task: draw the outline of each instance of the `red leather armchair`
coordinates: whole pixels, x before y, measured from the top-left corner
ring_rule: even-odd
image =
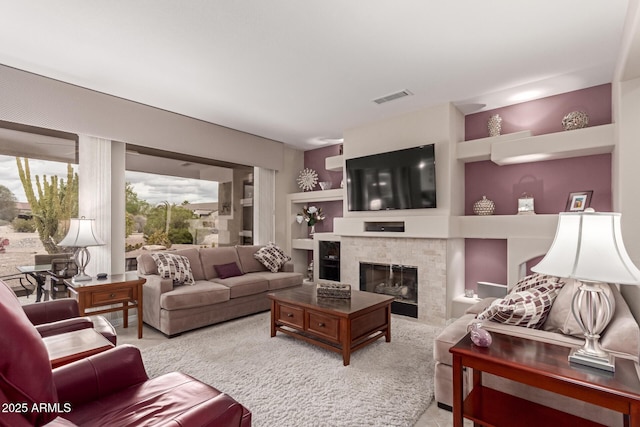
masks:
[[[49,336],[86,328],[93,328],[114,344],[114,347],[117,343],[117,335],[116,331],[109,321],[102,316],[84,317],[80,317],[78,305],[76,300],[68,298],[68,299],[53,300],[25,305],[22,306],[27,316],[31,322],[36,328],[42,337]]]
[[[0,338],[0,404],[4,411],[0,414],[0,425],[13,427],[28,426],[146,426],[151,425],[174,426],[233,426],[250,427],[251,413],[231,397],[187,375],[175,372],[151,379],[146,374],[139,350],[132,346],[124,345],[52,370],[46,348],[39,333],[29,320],[12,291],[3,282],[0,286],[0,322],[3,326]]]

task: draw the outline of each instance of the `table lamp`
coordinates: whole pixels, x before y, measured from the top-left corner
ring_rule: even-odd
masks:
[[[584,346],[571,352],[569,358],[570,362],[612,372],[615,370],[612,356],[601,348],[599,342],[600,334],[609,322],[613,314],[612,304],[603,288],[603,283],[640,285],[640,270],[634,265],[625,249],[622,238],[620,221],[621,213],[597,213],[590,209],[584,212],[574,213],[560,213],[555,238],[545,257],[530,270],[536,272],[579,281],[580,286],[572,298],[572,313],[585,336]]]
[[[95,233],[93,229],[94,219],[88,219],[83,217],[79,218],[74,218],[70,219],[70,226],[67,234],[58,244],[58,246],[71,247],[76,248],[73,257],[74,261],[78,267],[78,273],[71,279],[74,281],[84,281],[91,280],[91,277],[85,273],[85,269],[90,260],[90,254],[87,247],[94,246],[100,246],[105,244]]]

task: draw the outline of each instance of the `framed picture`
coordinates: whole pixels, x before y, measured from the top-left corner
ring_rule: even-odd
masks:
[[[584,191],[582,192],[574,192],[570,193],[568,198],[567,205],[565,210],[568,212],[579,212],[583,211],[590,206],[593,191]]]

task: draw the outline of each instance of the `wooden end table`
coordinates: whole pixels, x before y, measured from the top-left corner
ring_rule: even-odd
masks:
[[[368,292],[351,290],[351,299],[317,298],[315,285],[304,285],[295,288],[267,294],[271,301],[271,338],[279,331],[323,348],[342,354],[344,366],[349,365],[351,352],[361,348],[383,337],[390,343],[391,304],[394,297]]]
[[[49,356],[53,369],[65,365],[72,362],[107,350],[115,346],[102,335],[92,328],[83,329],[42,338],[49,354]]]
[[[616,374],[568,364],[570,348],[492,332],[493,343],[487,349],[474,346],[468,334],[449,350],[453,356],[453,426],[463,427],[463,417],[473,420],[477,424],[499,426],[521,426],[560,425],[600,426],[600,424],[483,386],[482,381],[482,372],[488,373],[587,402],[622,413],[625,426],[640,426],[640,381],[633,361],[617,358],[615,362]],[[473,381],[472,388],[466,400],[463,395],[463,365],[473,369]]]
[[[76,282],[71,279],[64,280],[72,295],[78,300],[80,316],[103,314],[118,311],[123,311],[123,327],[128,328],[128,317],[129,309],[137,308],[138,332],[138,339],[142,338],[143,322],[143,299],[142,286],[147,280],[131,272],[123,274],[110,275],[105,279],[94,279]],[[119,304],[122,306],[89,311],[86,310]]]

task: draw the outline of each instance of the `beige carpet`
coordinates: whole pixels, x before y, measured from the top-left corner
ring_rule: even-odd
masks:
[[[176,370],[189,374],[229,394],[252,411],[254,427],[295,426],[412,426],[433,400],[433,371],[432,342],[439,329],[394,314],[392,321],[392,341],[388,343],[381,339],[371,345],[352,354],[350,366],[343,367],[341,355],[305,343],[282,334],[270,339],[268,312],[199,330],[142,351],[148,374],[154,376]]]

